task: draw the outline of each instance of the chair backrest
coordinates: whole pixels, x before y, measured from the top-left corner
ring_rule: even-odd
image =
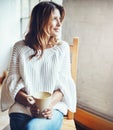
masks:
[[[79,38],[78,37],[74,37],[73,40],[73,44],[70,44],[70,51],[71,55],[70,53],[71,57],[71,68],[72,78],[73,78],[76,84],[77,74],[77,68],[78,54],[78,48]],[[73,113],[69,111],[68,110],[67,119],[74,119],[74,113]]]

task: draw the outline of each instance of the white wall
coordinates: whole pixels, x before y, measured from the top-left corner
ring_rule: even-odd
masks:
[[[0,0],[0,76],[2,75],[3,71],[7,69],[8,64],[10,56],[11,50],[12,45],[18,40],[19,40],[20,36],[20,22],[19,24],[20,20],[19,22],[20,14],[20,0]]]
[[[96,113],[108,119],[113,120],[113,0],[64,0],[64,5],[66,9],[66,15],[67,15],[64,23],[63,34],[63,39],[64,39],[70,43],[72,43],[72,37],[76,36],[79,37],[79,52],[78,63],[77,84],[78,105]]]

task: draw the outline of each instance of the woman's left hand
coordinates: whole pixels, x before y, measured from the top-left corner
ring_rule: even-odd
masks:
[[[42,114],[44,118],[51,119],[53,115],[53,113],[52,113],[54,105],[55,105],[62,100],[63,96],[62,91],[61,93],[60,89],[57,90],[56,89],[52,95],[52,99],[50,104],[48,108],[43,111]]]
[[[49,119],[51,119],[53,115],[52,113],[52,109],[50,108],[45,109],[42,113],[43,117]]]

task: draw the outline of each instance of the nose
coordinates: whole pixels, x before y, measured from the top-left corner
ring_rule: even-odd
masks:
[[[58,18],[57,22],[57,26],[61,26],[61,22]]]

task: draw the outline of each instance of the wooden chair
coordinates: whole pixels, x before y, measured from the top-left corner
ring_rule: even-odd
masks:
[[[77,70],[77,66],[78,52],[78,45],[79,41],[78,37],[74,37],[76,38],[73,38],[73,44],[70,45],[71,59],[71,69],[72,77],[74,80],[76,84]],[[74,113],[73,113],[69,111],[68,112],[68,113],[66,117],[64,117],[63,124],[61,130],[76,130],[76,127],[74,121]]]

